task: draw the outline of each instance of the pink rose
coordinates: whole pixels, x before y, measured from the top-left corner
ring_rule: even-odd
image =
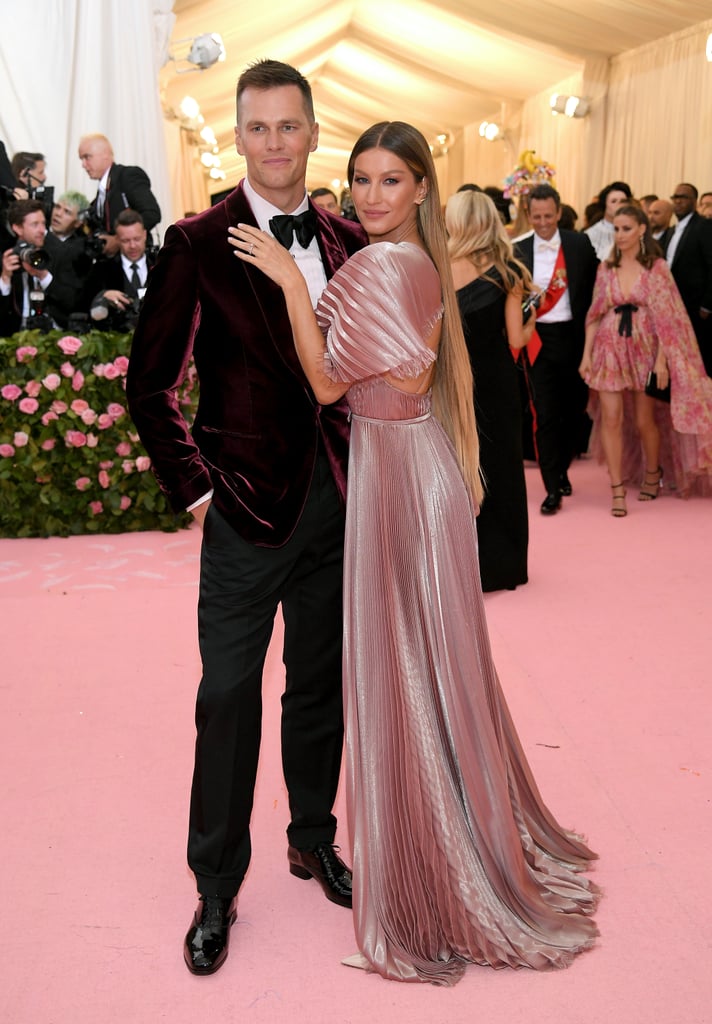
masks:
[[[87,408],[81,413],[80,418],[85,425],[92,425],[96,422],[97,418],[97,414],[93,409]]]
[[[120,506],[121,510],[126,510],[132,505],[132,500],[129,496],[123,495],[120,500]]]
[[[121,376],[120,372],[113,363],[107,363],[104,367],[104,377],[109,380],[116,379]]]
[[[55,414],[60,415],[68,411],[68,405],[64,402],[60,400],[56,400],[52,402],[51,409]]]
[[[75,414],[79,415],[89,408],[89,403],[82,399],[75,399],[71,404],[70,408]]]
[[[5,443],[0,445],[0,457],[7,458],[14,456],[15,452],[15,448],[11,444]]]
[[[38,350],[33,346],[20,346],[16,351],[16,355],[17,361],[21,363],[28,359],[32,358],[36,355]]]
[[[133,432],[127,432],[127,436],[132,443],[137,443],[139,440],[139,435]]]
[[[114,360],[113,365],[119,372],[122,376],[126,375],[128,369],[129,361],[126,356],[119,356]]]
[[[127,460],[122,461],[122,469],[125,474],[129,474],[132,473],[135,467],[135,464],[133,460]]]
[[[81,371],[77,370],[74,374],[72,378],[72,389],[75,391],[80,391],[84,384],[84,376]]]
[[[91,480],[87,477],[81,477],[76,480],[75,485],[79,491],[83,491],[87,489],[91,484]]]
[[[22,393],[22,389],[14,384],[8,384],[3,386],[0,392],[3,398],[9,401],[15,401]]]
[[[69,378],[73,376],[74,370],[73,365],[69,362],[64,362],[60,367],[60,373],[65,377]]]
[[[98,475],[98,481],[101,487],[105,489],[110,486],[110,479],[108,474],[105,470],[101,470]]]
[[[28,414],[32,414],[38,410],[39,404],[36,399],[27,397],[22,399],[19,403],[18,406],[21,412]]]
[[[105,372],[105,364],[95,364],[93,367],[93,372],[96,377],[100,378],[104,376]]]
[[[87,438],[85,434],[76,430],[68,430],[65,435],[65,440],[68,445],[74,447],[81,447],[85,446],[87,442]]]
[[[52,450],[55,446],[55,439],[50,438],[42,442],[41,447],[43,450],[48,451]]]
[[[60,376],[54,373],[50,373],[42,381],[42,383],[48,390],[53,391],[57,389],[61,382]]]
[[[103,512],[103,505],[101,501],[94,501],[90,503],[89,507],[93,515],[97,516]]]
[[[112,468],[114,464],[114,460],[105,460],[100,462],[99,467],[101,469],[108,469]]]
[[[110,428],[113,424],[114,421],[110,415],[106,413],[99,415],[97,423],[99,429],[104,430]]]
[[[127,442],[124,441],[119,443],[115,448],[116,454],[121,457],[125,457],[131,454],[131,445]]]
[[[87,433],[87,447],[92,448],[97,447],[98,443],[98,437],[92,433]]]
[[[35,398],[40,394],[42,385],[37,381],[33,380],[28,382],[25,386],[25,393],[29,396]]]
[[[46,426],[52,421],[59,419],[56,413],[50,410],[44,414],[41,419],[42,425]]]
[[[139,472],[143,472],[149,469],[151,465],[151,459],[147,456],[140,456],[135,460],[136,468]]]
[[[107,411],[114,422],[124,416],[126,411],[122,405],[118,403],[110,403],[107,407]]]
[[[29,440],[29,435],[23,431],[19,431],[14,433],[14,443],[15,447],[23,447],[27,445]]]
[[[73,355],[77,353],[82,346],[82,342],[79,338],[71,336],[67,336],[58,340],[57,344],[61,351],[66,355]]]

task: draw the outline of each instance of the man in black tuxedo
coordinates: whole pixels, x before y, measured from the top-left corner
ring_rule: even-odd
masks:
[[[590,306],[598,262],[591,243],[586,235],[558,228],[561,206],[559,193],[550,185],[537,185],[528,196],[528,215],[534,234],[520,240],[515,247],[516,256],[530,269],[536,287],[545,292],[537,314],[536,331],[542,347],[536,355],[530,341],[527,370],[535,416],[535,439],[538,461],[546,492],[541,508],[542,514],[553,515],[560,509],[562,496],[573,493],[567,471],[577,450],[588,392],[577,371],[583,352],[586,314]]]
[[[104,255],[108,257],[116,255],[119,250],[119,243],[115,236],[115,221],[121,211],[129,208],[141,214],[145,228],[149,233],[161,218],[161,211],[157,201],[151,190],[149,178],[140,167],[120,165],[114,162],[113,150],[109,141],[103,134],[84,135],[79,144],[79,157],[83,168],[91,178],[99,183],[96,197],[89,206],[90,220],[93,226],[103,229],[105,240]]]
[[[0,336],[8,336],[29,325],[48,330],[56,325],[65,326],[77,298],[71,279],[69,263],[63,258],[60,242],[55,244],[48,238],[42,202],[35,200],[27,199],[13,202],[8,209],[8,220],[14,236],[15,245],[20,242],[30,247],[26,252],[34,252],[29,261],[13,251],[14,245],[6,249],[2,257],[2,270],[0,274]]]
[[[695,332],[707,375],[712,377],[712,220],[702,217],[695,209],[698,197],[696,186],[684,182],[677,186],[671,198],[677,221],[673,235],[669,238],[665,252],[666,258]]]
[[[330,901],[351,907],[351,874],[334,849],[336,820],[332,812],[340,770],[343,736],[341,692],[341,593],[348,415],[344,401],[322,407],[315,399],[298,360],[282,290],[256,268],[237,259],[228,243],[228,227],[244,221],[270,232],[287,246],[306,280],[315,305],[328,279],[367,239],[360,226],[329,214],[310,203],[305,188],[307,161],[319,142],[309,82],[291,66],[267,59],[248,67],[237,83],[236,148],[246,158],[247,176],[220,204],[171,226],[150,278],[133,343],[127,380],[128,406],[161,485],[176,509],[189,509],[203,527],[198,629],[203,670],[196,706],[197,735],[187,855],[202,901],[186,936],[183,955],[191,973],[211,975],[225,961],[237,894],[251,860],[250,822],[260,740],[263,666],[277,608],[283,608],[286,681],[282,702],[282,759],[291,819],[287,829],[289,871],[299,879],[316,878]],[[199,376],[201,399],[191,435],[174,397],[192,351]]]
[[[133,330],[137,322],[140,306],[146,291],[148,274],[155,262],[153,251],[147,248],[147,233],[141,215],[136,211],[127,209],[118,214],[115,225],[120,252],[113,258],[100,260],[95,263],[85,287],[90,317],[100,329],[123,331]]]
[[[670,225],[673,213],[673,207],[671,202],[667,200],[658,198],[651,203],[647,213],[653,237],[664,252],[667,246],[669,240],[674,230]]]

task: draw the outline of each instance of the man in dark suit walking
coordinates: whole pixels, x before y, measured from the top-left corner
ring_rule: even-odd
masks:
[[[290,249],[316,301],[327,280],[367,239],[359,226],[319,210],[309,202],[305,188],[307,159],[319,141],[309,84],[296,69],[275,61],[261,61],[245,70],[237,85],[236,147],[247,163],[247,176],[221,204],[171,227],[151,276],[134,340],[127,382],[128,404],[160,483],[176,509],[190,509],[203,528],[198,628],[203,669],[196,710],[197,735],[187,855],[202,901],[186,937],[183,956],[193,974],[210,974],[221,966],[227,954],[229,930],[236,916],[234,900],[250,861],[250,820],[260,739],[262,670],[277,608],[283,607],[286,684],[282,702],[282,756],[291,817],[287,830],[289,871],[301,879],[316,878],[331,901],[351,907],[351,875],[334,850],[336,822],[332,812],[340,769],[343,734],[341,691],[341,610],[343,517],[348,435],[347,407],[341,402],[322,408],[316,401],[298,362],[282,290],[255,268],[237,259],[228,243],[228,227],[243,222],[270,231]],[[174,398],[192,350],[200,379],[200,403],[191,437]]]
[[[668,239],[665,251],[666,258],[695,332],[707,375],[712,377],[712,220],[703,217],[695,210],[699,192],[694,185],[683,183],[677,186],[671,198],[677,222],[672,236]]]
[[[120,249],[115,234],[115,221],[121,211],[129,208],[141,214],[144,225],[149,233],[161,218],[160,207],[151,190],[149,178],[140,167],[115,164],[111,143],[104,135],[94,134],[82,137],[79,144],[79,156],[82,166],[90,178],[98,182],[98,191],[89,208],[90,221],[93,226],[101,229],[105,239],[104,255],[108,257],[116,255]]]
[[[527,345],[528,375],[535,416],[535,439],[538,461],[546,492],[541,508],[542,514],[553,515],[560,509],[562,496],[573,493],[567,471],[577,449],[588,391],[579,376],[578,368],[583,351],[586,314],[591,303],[598,262],[591,243],[586,235],[558,228],[561,206],[559,193],[549,185],[537,185],[528,196],[528,214],[534,233],[515,244],[516,255],[531,272],[535,285],[544,293],[537,314],[536,333],[541,344]]]

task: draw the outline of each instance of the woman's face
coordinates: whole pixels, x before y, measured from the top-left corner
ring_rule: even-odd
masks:
[[[640,245],[640,240],[645,233],[645,225],[639,224],[635,218],[626,214],[618,214],[614,220],[614,232],[615,244],[621,252],[628,252],[638,250]]]
[[[363,152],[356,158],[351,191],[354,204],[359,220],[371,239],[379,241],[403,241],[417,231],[417,207],[427,194],[427,187],[424,181],[418,181],[405,162],[388,150],[380,148],[373,148]]]

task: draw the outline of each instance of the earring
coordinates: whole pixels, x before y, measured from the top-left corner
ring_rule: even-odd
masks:
[[[640,251],[642,256],[645,257],[646,253],[646,251],[645,240],[643,235],[641,235],[640,238]]]

